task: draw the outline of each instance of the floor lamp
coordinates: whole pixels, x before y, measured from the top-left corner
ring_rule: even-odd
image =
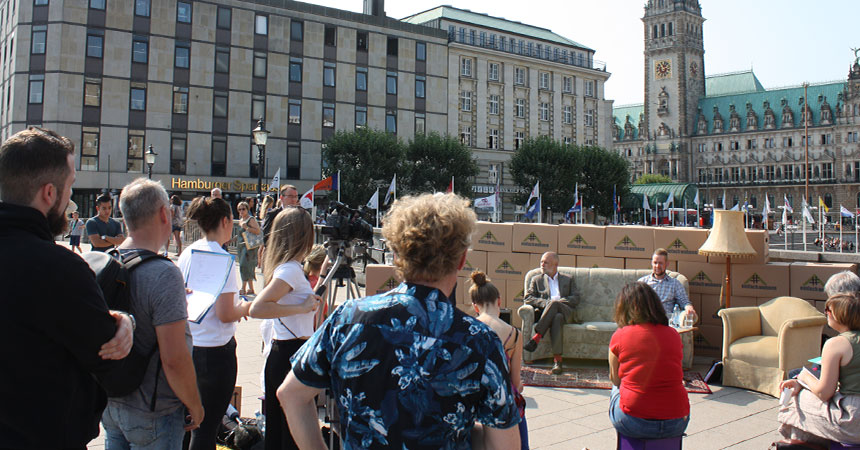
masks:
[[[748,257],[755,256],[756,252],[750,243],[746,235],[743,224],[743,211],[717,210],[714,213],[714,223],[707,240],[697,252],[702,255],[726,257],[725,290],[725,307],[730,308],[731,286],[731,258],[736,257]]]

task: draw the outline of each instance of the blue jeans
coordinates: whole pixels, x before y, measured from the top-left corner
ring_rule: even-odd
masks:
[[[174,412],[161,416],[154,415],[148,412],[120,406],[113,406],[109,404],[103,413],[102,422],[106,432],[105,445],[105,450],[181,449],[184,435],[184,407],[177,408]]]
[[[689,422],[689,415],[683,418],[662,420],[652,420],[639,418],[625,414],[622,410],[620,404],[620,393],[617,386],[613,386],[610,399],[609,416],[612,423],[616,430],[621,434],[628,437],[642,439],[659,439],[673,437],[682,436]]]

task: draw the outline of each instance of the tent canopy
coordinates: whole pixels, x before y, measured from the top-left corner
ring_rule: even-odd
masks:
[[[622,208],[627,209],[641,209],[643,202],[643,196],[648,196],[648,203],[652,209],[657,207],[658,202],[661,206],[669,197],[670,193],[674,193],[674,207],[680,208],[684,208],[684,200],[687,200],[687,208],[696,208],[694,201],[698,189],[695,184],[679,183],[655,183],[651,184],[631,185],[630,193],[626,195],[622,199]]]

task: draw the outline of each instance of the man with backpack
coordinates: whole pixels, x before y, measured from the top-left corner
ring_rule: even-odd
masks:
[[[129,274],[130,297],[130,309],[137,321],[133,350],[149,359],[139,386],[126,396],[110,397],[101,421],[106,431],[106,448],[175,449],[181,448],[185,431],[199,427],[204,415],[191,354],[192,339],[187,322],[186,295],[181,271],[172,262],[156,254],[172,232],[171,212],[167,193],[159,182],[139,178],[123,188],[119,202],[120,209],[125,219],[129,236],[118,248],[119,257],[127,265],[134,257],[147,259],[137,263]]]
[[[64,234],[67,224],[65,213],[75,178],[74,145],[67,139],[47,130],[31,128],[13,135],[0,148],[0,247],[5,257],[0,259],[0,283],[8,289],[0,298],[0,360],[4,366],[0,373],[0,447],[17,449],[54,448],[84,448],[99,432],[98,423],[106,403],[106,395],[92,376],[106,373],[119,366],[117,359],[125,358],[132,346],[133,319],[127,314],[109,311],[92,272],[80,257],[55,244],[52,237]]]

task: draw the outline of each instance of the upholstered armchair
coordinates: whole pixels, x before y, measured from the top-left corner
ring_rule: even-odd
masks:
[[[741,307],[724,309],[718,312],[723,322],[723,348],[722,352],[723,370],[723,385],[749,389],[779,397],[779,384],[785,379],[788,371],[808,365],[808,360],[820,355],[822,329],[826,322],[825,316],[803,299],[793,297],[778,297],[756,307]]]

